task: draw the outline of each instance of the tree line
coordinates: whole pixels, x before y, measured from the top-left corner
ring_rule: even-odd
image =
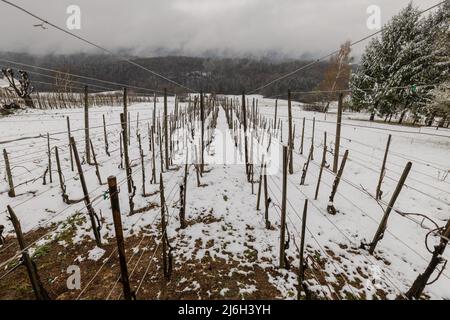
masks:
[[[439,125],[443,126],[450,112],[449,84],[450,56],[450,36],[449,31],[450,5],[448,1],[436,11],[427,15],[421,15],[419,10],[410,3],[387,23],[379,36],[372,39],[367,46],[356,71],[350,76],[351,106],[354,110],[368,110],[371,115],[370,120],[374,120],[375,116],[383,117],[385,121],[390,121],[393,116],[399,116],[398,122],[402,123],[406,115],[411,116],[413,124],[423,122],[431,126],[437,116],[439,120]]]
[[[238,58],[214,58],[170,56],[166,57],[153,57],[149,58],[131,57],[132,60],[179,83],[198,91],[213,92],[224,94],[241,94],[244,90],[248,92],[280,76],[311,62],[311,60],[299,60],[277,61],[266,59]],[[166,87],[170,92],[178,93],[183,90],[126,62],[117,60],[113,56],[86,54],[58,55],[33,55],[22,53],[11,53],[5,52],[0,54],[2,58],[28,64],[35,65],[70,73],[136,86],[161,90]],[[285,94],[289,88],[299,90],[312,90],[322,81],[323,75],[330,62],[319,63],[299,74],[264,89],[258,93],[268,96]],[[30,72],[29,77],[36,91],[56,90],[56,81]],[[16,68],[27,71],[44,72],[39,70],[28,67],[19,66]],[[52,87],[38,82],[50,82],[55,83]],[[70,80],[84,81],[73,77],[65,80],[66,84]],[[0,62],[1,67],[14,67]],[[54,76],[61,76],[55,73],[43,72]]]

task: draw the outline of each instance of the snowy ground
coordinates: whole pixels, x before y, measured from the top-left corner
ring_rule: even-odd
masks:
[[[281,175],[280,171],[268,177],[269,193],[272,202],[268,213],[273,230],[266,230],[262,211],[256,211],[256,195],[252,195],[252,185],[246,182],[245,169],[241,163],[210,164],[201,180],[202,186],[198,189],[194,171],[191,166],[187,194],[187,219],[192,222],[186,229],[179,229],[178,214],[178,187],[183,175],[183,169],[164,173],[166,196],[169,203],[169,238],[174,248],[175,274],[196,261],[208,258],[231,266],[213,286],[187,276],[178,282],[187,284],[180,290],[196,292],[198,297],[255,297],[259,291],[276,289],[271,298],[291,299],[296,297],[299,232],[304,198],[310,199],[307,222],[306,251],[313,262],[306,276],[311,289],[321,298],[393,298],[408,289],[417,275],[424,270],[431,256],[424,246],[425,234],[432,225],[426,221],[420,226],[421,218],[411,217],[413,221],[393,212],[388,223],[388,231],[378,245],[375,258],[359,247],[362,242],[370,242],[383,213],[379,205],[362,188],[373,194],[376,187],[388,133],[392,134],[391,152],[388,158],[387,173],[383,183],[383,201],[387,202],[407,161],[413,161],[412,170],[395,206],[403,211],[426,214],[442,227],[450,215],[450,179],[447,175],[450,167],[450,131],[410,128],[350,120],[361,115],[345,114],[342,130],[341,154],[348,148],[349,158],[334,202],[339,214],[333,216],[326,214],[326,208],[334,176],[328,171],[324,172],[318,200],[313,200],[322,151],[323,131],[328,133],[328,146],[333,146],[336,119],[334,114],[317,114],[302,111],[298,104],[294,104],[293,113],[296,133],[293,174],[288,179],[287,221],[291,244],[287,254],[293,268],[289,270],[278,270],[279,227],[281,196]],[[128,203],[124,170],[119,169],[119,107],[94,108],[90,109],[91,131],[104,184],[108,175],[116,174],[122,190],[120,197],[125,234],[128,238],[143,231],[154,236],[158,235],[159,207],[133,216],[127,216]],[[80,153],[84,154],[82,109],[37,111],[0,119],[0,141],[52,133],[51,145],[60,148],[68,194],[71,199],[82,198],[78,175],[71,171],[67,145],[66,116],[70,116],[72,130]],[[42,185],[42,179],[16,187],[17,198],[8,198],[6,181],[2,179],[0,199],[1,206],[12,205],[26,232],[54,223],[64,222],[75,213],[85,211],[83,203],[68,206],[62,202],[57,176],[54,171],[52,184]],[[47,166],[47,142],[45,137],[1,145],[8,151],[16,185],[40,177]],[[141,208],[152,202],[159,205],[158,185],[149,185],[151,161],[146,157],[146,193],[156,193],[150,197],[141,197],[141,177],[135,132],[141,132],[145,155],[149,156],[147,130],[153,109],[153,104],[135,104],[130,107],[132,129],[130,153],[137,188],[136,207]],[[103,197],[107,187],[98,183],[94,166],[83,165],[95,210],[104,218],[103,237],[112,239],[114,233],[108,200]],[[215,138],[206,159],[212,160],[226,140],[225,150],[235,150],[225,118],[225,112],[220,109]],[[437,282],[426,288],[426,294],[435,299],[450,298],[450,275],[446,269]],[[315,116],[314,161],[310,164],[304,187],[299,185],[303,165],[311,142],[313,117]],[[79,255],[78,260],[95,260],[101,262],[110,255],[98,247]],[[93,238],[88,221],[79,226],[73,243],[79,243],[86,237]],[[259,98],[260,113],[272,119],[274,100]],[[103,113],[107,119],[111,158],[104,153],[102,119]],[[226,282],[219,284],[225,277],[238,279],[237,274],[259,274],[259,269],[266,270],[264,278],[248,276],[248,280],[235,280],[233,286]],[[278,116],[284,120],[283,141],[287,140],[287,110],[285,101],[279,101]],[[306,117],[304,155],[299,154],[302,117]],[[0,216],[0,224],[5,225],[7,234],[11,234],[12,227],[4,211]],[[131,251],[132,257],[146,249],[138,245]],[[281,144],[272,143],[272,149],[281,151]],[[207,280],[213,272],[202,270]],[[137,268],[139,279],[146,269]],[[273,288],[263,287],[260,282],[269,283]],[[328,163],[332,163],[332,155],[327,154]],[[2,162],[0,170],[4,178],[4,166]],[[162,113],[162,102],[156,106]],[[429,243],[439,240],[434,235]],[[181,150],[177,157],[185,159]],[[387,133],[386,128],[398,131]],[[140,119],[137,130],[137,113]],[[168,103],[173,107],[173,98]]]

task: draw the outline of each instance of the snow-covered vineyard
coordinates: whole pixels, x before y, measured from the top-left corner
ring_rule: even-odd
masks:
[[[96,106],[92,100],[86,115],[84,108],[26,110],[0,119],[0,143],[3,150],[0,189],[2,243],[0,247],[0,299],[32,299],[39,295],[53,299],[114,299],[134,297],[142,299],[390,299],[415,297],[407,294],[418,276],[428,268],[436,245],[445,242],[450,210],[450,130],[445,128],[402,126],[366,121],[368,114],[344,112],[339,122],[337,102],[327,113],[306,112],[301,103],[270,99],[259,96],[221,96],[192,94],[183,99],[168,96],[166,109],[163,96],[145,98],[143,102]],[[450,274],[444,263],[450,256],[448,250],[437,258],[438,262],[421,295],[422,299],[450,299]],[[124,248],[122,252],[113,217],[112,203],[119,199]],[[111,192],[109,176],[116,176],[118,192]],[[18,223],[23,234],[23,242],[17,242]],[[81,282],[72,281],[78,269]],[[10,218],[17,215],[16,229]]]

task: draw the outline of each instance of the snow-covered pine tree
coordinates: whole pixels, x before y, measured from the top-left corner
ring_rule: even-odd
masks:
[[[436,13],[420,20],[420,12],[410,4],[398,14],[394,16],[384,28],[380,38],[371,41],[362,57],[360,66],[356,73],[352,75],[350,86],[352,90],[352,105],[358,109],[363,108],[370,111],[372,121],[376,110],[378,115],[387,117],[396,114],[400,114],[400,124],[407,112],[411,113],[417,121],[421,115],[427,114],[427,106],[431,100],[431,90],[438,84],[443,82],[448,76],[449,59],[448,40],[448,3]]]
[[[450,1],[447,1],[436,13],[431,15],[424,21],[422,29],[424,33],[428,33],[429,46],[433,49],[429,55],[429,61],[431,61],[431,66],[427,69],[427,73],[423,75],[433,86],[428,87],[427,94],[426,106],[424,114],[427,118],[426,125],[432,125],[433,121],[436,116],[441,117],[440,126],[443,126],[450,112],[450,99],[449,95],[450,85],[450,30],[449,26],[450,16]]]
[[[436,117],[439,117],[438,126],[443,127],[444,125],[449,126],[450,122],[449,115],[450,117],[450,79],[435,88],[431,90],[431,102],[427,106],[429,114],[425,123],[429,126],[431,126]]]
[[[351,75],[350,82],[350,88],[352,91],[351,100],[352,108],[357,111],[364,110],[371,112],[371,119],[372,121],[379,101],[376,99],[380,96],[378,93],[378,85],[381,81],[382,71],[380,67],[382,65],[380,52],[381,46],[379,39],[374,38],[370,42],[361,58],[359,66],[356,72]]]

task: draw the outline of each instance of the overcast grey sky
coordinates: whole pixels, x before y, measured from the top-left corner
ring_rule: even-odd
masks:
[[[365,11],[369,5],[378,5],[381,9],[382,22],[386,21],[403,7],[408,4],[410,0],[127,0],[9,0],[64,28],[68,17],[66,10],[69,5],[75,4],[81,7],[81,29],[74,32],[112,50],[125,49],[132,49],[135,54],[148,56],[158,54],[159,50],[194,56],[198,56],[210,53],[230,56],[259,55],[271,52],[292,57],[322,54],[335,49],[346,40],[356,40],[372,32],[365,26],[368,15]],[[70,53],[84,51],[95,52],[95,49],[56,30],[33,27],[37,20],[0,2],[0,51],[24,51],[32,53]],[[413,4],[423,9],[440,2],[439,0],[415,0]],[[364,47],[364,43],[354,48],[354,54],[359,55]]]

